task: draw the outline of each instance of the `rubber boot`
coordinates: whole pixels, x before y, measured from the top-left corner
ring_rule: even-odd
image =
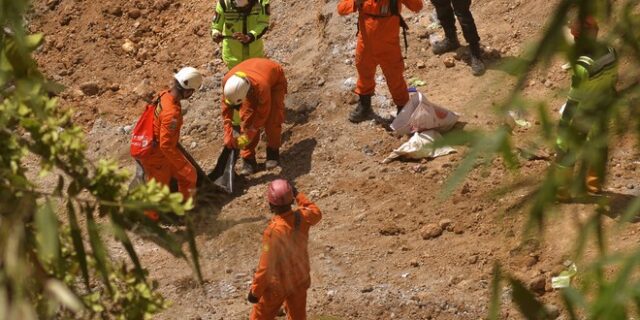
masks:
[[[600,194],[602,191],[602,186],[597,174],[595,170],[589,169],[587,173],[586,179],[586,188],[588,193],[593,195],[594,194]]]
[[[556,199],[561,202],[571,201],[572,197],[569,188],[571,184],[571,181],[573,177],[573,167],[567,167],[556,164],[556,175],[558,183],[558,187],[556,195]]]
[[[474,43],[476,44],[470,44],[471,58],[471,65],[472,73],[474,76],[478,76],[483,75],[486,69],[485,65],[482,59],[482,52],[479,43]]]
[[[368,119],[372,116],[371,99],[371,95],[359,95],[359,101],[356,109],[349,114],[349,120],[353,123],[358,123],[364,121]]]
[[[242,158],[242,166],[240,171],[240,175],[250,175],[256,172],[257,168],[257,162],[255,158],[250,158],[248,159]]]
[[[265,163],[265,166],[267,170],[273,169],[279,165],[279,150],[277,149],[267,148],[266,153],[267,151],[267,159]]]
[[[455,50],[460,47],[460,44],[457,38],[458,37],[445,37],[442,41],[436,42],[432,47],[432,52],[437,55],[438,55]]]

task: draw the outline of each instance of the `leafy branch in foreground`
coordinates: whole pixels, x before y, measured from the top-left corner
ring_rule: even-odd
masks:
[[[550,166],[530,196],[524,197],[530,207],[527,231],[537,230],[540,234],[545,230],[548,217],[563,192],[578,194],[584,193],[586,175],[589,167],[606,168],[608,157],[603,155],[603,149],[621,136],[640,136],[640,112],[636,106],[640,96],[640,85],[637,80],[640,60],[640,17],[637,13],[640,8],[638,0],[615,1],[601,0],[559,0],[540,39],[518,59],[514,59],[505,68],[517,77],[513,91],[498,108],[499,114],[505,114],[514,106],[531,109],[537,114],[542,128],[538,140],[549,149],[556,148],[559,136],[564,138],[569,151],[565,158],[578,170],[569,178],[561,169],[560,163]],[[561,294],[570,319],[623,319],[639,313],[640,283],[632,271],[638,267],[640,248],[613,256],[608,251],[603,219],[610,209],[612,197],[606,194],[601,196],[581,199],[595,204],[595,210],[587,221],[581,224],[574,244],[576,261],[585,260],[585,248],[593,241],[598,255],[585,262],[577,279],[577,288],[563,288]],[[576,62],[586,49],[597,47],[603,48],[614,47],[620,58],[636,67],[623,70],[615,93],[602,91],[581,102],[582,106],[578,111],[574,127],[563,133],[557,127],[545,102],[529,101],[523,98],[524,85],[534,72],[549,67],[554,59],[561,57],[570,62],[572,70],[576,70]],[[469,145],[469,151],[448,182],[445,192],[450,192],[480,163],[488,164],[496,156],[502,157],[507,167],[512,169],[519,168],[514,153],[513,138],[504,126],[492,132],[459,133],[444,138],[441,144]],[[513,301],[526,319],[544,319],[549,316],[539,301],[519,280],[500,270],[499,265],[494,271],[495,277],[490,319],[499,318],[500,283],[506,280],[512,290]],[[584,21],[592,15],[609,31],[598,41],[578,36],[574,44],[568,41],[563,30],[569,21]],[[617,227],[635,218],[640,210],[640,199],[636,198],[628,202]],[[601,130],[586,137],[582,133],[597,125]]]
[[[197,278],[202,280],[188,216],[186,233],[191,251],[190,259],[183,251],[181,244],[182,235],[171,234],[144,217],[143,210],[172,211],[182,216],[192,206],[191,202],[182,203],[182,195],[170,193],[168,188],[152,182],[129,191],[127,187],[128,173],[119,170],[114,162],[101,160],[95,165],[87,159],[82,129],[71,122],[71,111],[65,111],[57,106],[57,100],[49,94],[60,87],[44,79],[31,55],[43,40],[43,35],[26,35],[22,19],[30,1],[0,0],[0,81],[0,267],[0,319],[39,319],[56,317],[75,318],[107,317],[121,319],[144,319],[165,308],[166,303],[155,290],[155,283],[150,283],[127,232],[134,227],[175,256],[190,261]],[[103,239],[110,235],[124,247],[131,264],[114,260]],[[57,177],[56,186],[46,189],[34,181]],[[39,167],[27,166],[26,159],[39,161]]]

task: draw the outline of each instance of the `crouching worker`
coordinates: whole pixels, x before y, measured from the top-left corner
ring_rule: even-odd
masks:
[[[177,146],[183,121],[180,100],[187,99],[202,85],[202,76],[195,68],[185,67],[175,74],[171,89],[160,92],[154,115],[153,128],[153,141],[154,147],[148,155],[140,159],[146,176],[148,180],[153,179],[164,185],[168,185],[172,177],[177,180],[179,193],[181,192],[185,200],[192,196],[196,186],[197,178],[196,170]],[[159,217],[156,212],[148,211],[144,213],[150,218],[157,221]]]
[[[282,67],[274,61],[264,58],[252,58],[242,62],[230,70],[223,79],[223,85],[222,113],[224,128],[224,144],[227,149],[241,149],[240,155],[243,161],[240,174],[245,175],[253,174],[257,169],[255,149],[260,139],[260,131],[264,128],[267,140],[267,159],[265,166],[267,170],[275,168],[279,165],[279,149],[281,145],[281,135],[285,109],[284,100],[287,89],[287,81]],[[240,134],[236,136],[233,129],[234,121],[234,111],[239,111],[240,123]]]
[[[318,207],[289,184],[287,180],[278,179],[271,182],[268,187],[267,196],[271,211],[275,215],[264,232],[262,243],[262,251],[259,262],[247,300],[254,304],[250,317],[251,320],[270,320],[275,318],[283,303],[289,320],[306,320],[306,301],[307,291],[310,286],[310,271],[308,251],[308,239],[310,227],[318,223],[321,218],[321,213]],[[294,199],[297,204],[297,209],[291,210]]]

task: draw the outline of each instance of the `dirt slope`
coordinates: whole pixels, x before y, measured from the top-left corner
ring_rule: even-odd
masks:
[[[478,167],[448,199],[438,197],[444,182],[460,161],[463,152],[431,161],[380,163],[383,158],[402,142],[373,122],[351,125],[345,118],[355,100],[349,92],[349,78],[354,77],[355,17],[339,17],[335,11],[337,1],[273,1],[272,27],[265,39],[267,55],[284,64],[290,84],[280,172],[262,172],[242,181],[243,193],[235,198],[224,198],[199,219],[198,241],[206,284],[197,287],[186,263],[178,261],[142,239],[135,240],[142,259],[173,304],[159,319],[246,319],[251,306],[244,300],[258,256],[260,237],[269,217],[264,198],[265,184],[279,174],[293,180],[323,209],[324,219],[311,233],[312,286],[309,292],[308,308],[311,319],[479,319],[487,314],[492,265],[496,262],[538,287],[541,299],[559,306],[558,295],[550,290],[550,276],[561,269],[571,250],[569,245],[576,223],[590,212],[591,204],[561,205],[544,242],[521,240],[527,208],[518,206],[549,164],[545,160],[524,161],[518,174],[506,171],[499,159],[486,168]],[[213,1],[148,0],[120,1],[41,0],[35,2],[30,29],[49,35],[37,59],[48,75],[69,87],[62,95],[62,105],[75,107],[77,120],[86,125],[91,156],[118,158],[125,167],[132,167],[127,154],[128,130],[141,110],[143,97],[170,82],[171,70],[190,64],[205,72],[205,87],[188,102],[182,141],[206,170],[212,168],[222,143],[219,103],[219,82],[226,69],[208,35],[208,26],[213,10]],[[515,57],[541,31],[543,22],[553,11],[553,1],[475,0],[472,7],[487,53],[488,71],[482,78],[473,77],[464,60],[467,49],[460,49],[455,67],[446,69],[441,58],[431,54],[426,34],[432,8],[429,4],[418,14],[405,13],[410,29],[406,78],[418,77],[428,84],[420,89],[433,101],[462,114],[468,129],[491,129],[502,123],[491,109],[507,94],[514,79],[496,66],[498,61]],[[630,194],[637,190],[636,154],[630,153],[633,141],[622,140],[613,156],[609,191]],[[546,99],[552,105],[560,105],[569,77],[556,64],[529,81],[526,96]],[[381,115],[390,115],[393,109],[382,75],[374,102]],[[532,128],[518,128],[513,139],[522,145],[534,137],[539,127],[531,118]],[[446,229],[441,236],[423,241],[422,232],[435,226]],[[503,318],[519,318],[505,293]],[[616,234],[617,239],[632,237],[640,229],[632,224]],[[626,247],[623,241],[613,249]]]

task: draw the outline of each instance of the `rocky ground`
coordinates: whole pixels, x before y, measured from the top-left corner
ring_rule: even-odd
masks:
[[[141,257],[172,306],[156,318],[163,319],[246,319],[251,306],[244,300],[259,254],[261,233],[270,217],[264,197],[266,183],[279,175],[291,179],[323,209],[323,221],[311,231],[310,244],[312,286],[309,292],[308,308],[311,319],[478,319],[487,315],[492,268],[496,262],[525,281],[563,319],[560,297],[550,286],[550,278],[564,268],[570,256],[577,226],[592,212],[592,204],[560,204],[542,239],[533,240],[523,236],[528,206],[519,205],[533,189],[550,163],[546,159],[522,160],[519,170],[509,172],[500,160],[491,160],[488,166],[477,166],[449,197],[441,197],[442,186],[464,156],[464,148],[456,154],[429,161],[379,163],[407,138],[397,139],[373,121],[354,125],[345,120],[356,99],[350,92],[354,85],[355,17],[339,17],[336,12],[337,0],[286,1],[272,2],[272,26],[265,38],[267,55],[285,65],[289,86],[281,171],[262,172],[241,181],[242,190],[236,196],[218,198],[209,211],[200,213],[197,235],[205,281],[201,287],[193,281],[190,267],[140,238],[135,241]],[[75,108],[75,119],[86,128],[90,156],[117,158],[123,167],[133,167],[128,154],[129,133],[147,98],[170,82],[173,70],[189,64],[205,72],[205,86],[187,103],[182,142],[206,170],[212,168],[222,144],[220,109],[220,80],[225,71],[217,46],[210,41],[208,26],[215,6],[212,1],[150,0],[120,1],[36,0],[29,22],[30,30],[47,34],[45,45],[38,52],[37,61],[48,76],[68,87],[61,95],[61,106]],[[510,91],[515,79],[500,67],[500,63],[515,58],[539,35],[556,1],[478,0],[472,6],[486,54],[488,72],[482,77],[471,76],[466,48],[439,57],[432,54],[429,47],[433,8],[428,3],[419,14],[404,13],[410,28],[406,78],[419,78],[427,84],[419,88],[431,100],[461,114],[466,130],[495,128],[504,122],[493,110]],[[607,188],[617,209],[638,193],[638,155],[632,139],[623,136],[614,143]],[[555,62],[545,70],[537,70],[528,81],[524,96],[547,102],[552,111],[562,104],[570,76]],[[613,251],[630,247],[640,227],[631,223],[608,237]],[[380,72],[374,103],[379,114],[388,118],[395,110]],[[520,146],[535,142],[540,129],[539,122],[529,114],[530,127],[517,127],[512,138]],[[520,318],[510,300],[510,290],[504,287],[502,318]],[[616,210],[604,224],[614,226]],[[264,149],[260,149],[258,162],[264,161]],[[125,256],[115,245],[113,254]]]

